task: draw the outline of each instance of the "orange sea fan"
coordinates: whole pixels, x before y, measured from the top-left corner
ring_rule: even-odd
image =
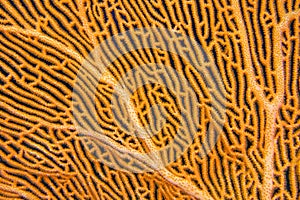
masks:
[[[300,1],[282,0],[272,1],[202,0],[100,0],[44,0],[0,1],[0,199],[205,199],[300,199],[300,54]]]

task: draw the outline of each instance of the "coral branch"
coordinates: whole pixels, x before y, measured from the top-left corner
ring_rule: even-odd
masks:
[[[165,168],[158,171],[158,173],[166,180],[173,184],[182,189],[188,194],[192,196],[197,199],[202,200],[213,200],[214,198],[204,189],[200,189],[187,180],[183,178],[177,177]]]
[[[298,10],[286,14],[281,22],[275,26],[274,31],[274,42],[273,40],[274,46],[274,62],[275,74],[277,78],[278,84],[277,83],[278,91],[276,97],[273,103],[278,109],[279,107],[280,103],[281,105],[284,97],[284,86],[285,82],[284,71],[283,61],[282,46],[282,33],[283,29],[287,27],[290,20],[295,17],[300,15],[300,10]]]
[[[274,166],[274,155],[275,149],[274,151],[275,140],[274,142],[276,127],[276,116],[279,110],[283,103],[284,97],[284,86],[285,80],[283,64],[283,56],[281,46],[282,42],[281,37],[282,30],[287,26],[290,19],[300,14],[300,10],[294,12],[288,13],[285,15],[283,20],[275,27],[274,34],[274,55],[275,61],[274,61],[276,76],[278,83],[278,91],[275,98],[274,102],[269,102],[266,108],[266,120],[267,122],[265,132],[265,144],[264,171],[264,175],[262,184],[262,188],[263,198],[267,200],[272,198],[273,188]]]
[[[76,52],[72,50],[67,46],[60,42],[54,39],[35,30],[25,29],[17,28],[12,26],[0,25],[0,31],[5,32],[9,32],[22,34],[39,38],[49,43],[55,47],[59,49],[63,49],[68,54],[73,56],[73,58],[82,62],[83,61],[83,57],[79,54]]]
[[[261,103],[265,105],[267,100],[264,94],[263,90],[257,82],[256,79],[255,73],[253,67],[253,63],[251,57],[251,52],[247,35],[247,31],[245,25],[243,21],[243,17],[240,4],[238,0],[233,0],[233,4],[236,16],[241,38],[241,43],[243,48],[245,67],[251,84],[249,85],[252,90],[258,95],[258,101],[263,102]]]
[[[275,28],[274,33],[274,52],[275,62],[274,62],[276,74],[278,89],[274,102],[269,102],[266,97],[262,89],[256,81],[255,74],[253,68],[250,52],[249,41],[248,41],[246,28],[242,20],[243,16],[240,10],[239,2],[236,0],[234,2],[236,9],[236,14],[238,19],[238,23],[241,33],[242,40],[242,44],[245,49],[245,55],[246,69],[248,70],[250,82],[251,82],[250,88],[258,94],[259,98],[258,100],[262,102],[264,106],[266,113],[266,124],[264,137],[265,139],[264,168],[263,180],[261,184],[262,186],[262,197],[267,200],[272,198],[273,190],[274,164],[274,146],[275,142],[274,139],[276,128],[276,116],[278,111],[282,104],[284,96],[284,83],[285,81],[283,65],[283,56],[281,48],[281,33],[283,28],[286,27],[290,19],[295,16],[299,15],[299,11],[292,12],[287,14],[284,17],[283,21],[278,24]]]

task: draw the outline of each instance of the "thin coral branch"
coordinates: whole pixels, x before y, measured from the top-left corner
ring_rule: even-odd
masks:
[[[251,56],[251,52],[249,44],[249,40],[248,40],[246,27],[243,21],[243,17],[240,4],[238,0],[233,0],[233,5],[235,8],[235,14],[237,19],[237,23],[239,28],[241,40],[241,43],[245,53],[244,55],[245,67],[251,84],[249,86],[258,96],[258,101],[262,102],[263,105],[265,105],[267,101],[263,90],[258,83],[257,83],[252,60]]]

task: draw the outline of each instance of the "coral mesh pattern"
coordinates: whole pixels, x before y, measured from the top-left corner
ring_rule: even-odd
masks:
[[[91,1],[45,0],[6,1],[2,0],[0,4],[0,181],[0,199],[207,199],[300,199],[300,73],[299,69],[300,57],[300,1],[284,0],[271,1],[233,0],[172,0],[118,0]],[[108,167],[93,156],[91,148],[97,153],[97,140],[86,139],[90,142],[85,142],[74,127],[72,112],[72,89],[78,72],[84,59],[97,44],[115,34],[132,29],[152,26],[168,28],[183,33],[196,40],[214,60],[221,74],[226,90],[226,119],[224,127],[216,127],[216,131],[222,131],[216,144],[208,155],[201,156],[203,133],[210,118],[209,97],[205,95],[199,103],[201,107],[201,123],[193,144],[184,153],[181,158],[162,169],[152,172],[138,173],[122,172]],[[192,66],[165,52],[155,49],[150,51],[145,49],[137,53],[131,52],[111,64],[109,76],[119,79],[126,71],[134,66],[150,63],[174,64],[176,69],[181,70],[185,64],[184,76],[193,83],[198,95],[205,94],[208,90]],[[145,142],[121,130],[113,117],[109,102],[113,92],[110,84],[100,79],[98,90],[99,125],[112,127],[105,129],[105,136],[128,150],[142,152],[147,151]],[[176,109],[176,101],[168,90],[155,84],[143,87],[131,96],[141,124],[149,123],[150,116],[149,105],[157,103],[163,96],[167,101],[164,106]],[[176,133],[176,116],[169,116],[166,127],[151,140],[156,148],[164,146]]]

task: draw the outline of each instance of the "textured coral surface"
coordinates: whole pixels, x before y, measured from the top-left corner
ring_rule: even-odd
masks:
[[[10,1],[0,0],[0,199],[175,199],[300,199],[300,38],[300,0],[259,0],[100,0],[14,0]],[[98,83],[95,95],[96,121],[84,115],[82,123],[92,123],[102,127],[102,134],[89,133],[83,134],[75,127],[72,97],[77,74],[91,51],[107,38],[122,32],[145,27],[162,27],[188,36],[200,44],[219,72],[224,86],[224,101],[218,103],[226,107],[223,125],[218,120],[218,112],[213,109],[211,90],[201,74],[195,67],[179,56],[158,48],[137,50],[123,55],[112,62]],[[194,140],[177,159],[161,168],[155,168],[155,156],[151,161],[137,156],[169,145],[180,129],[190,131],[194,122],[190,119],[180,125],[180,108],[178,100],[168,88],[156,83],[144,85],[130,95],[130,103],[126,106],[111,104],[117,81],[133,68],[150,63],[157,63],[171,66],[188,80],[197,97],[186,112],[194,113],[195,107],[200,108],[199,123],[194,132]],[[129,159],[143,164],[151,170],[142,172],[122,171],[112,166],[127,167],[121,160],[125,151]],[[136,137],[132,132],[141,130],[134,128],[146,126],[152,131],[160,130],[149,138]],[[179,142],[163,156],[172,157],[180,147]],[[120,125],[130,117],[134,117],[127,130]],[[119,49],[106,47],[105,55],[113,54]],[[176,87],[185,90],[175,78],[169,77]],[[165,110],[149,109],[153,104],[160,104]],[[165,123],[157,122],[155,115],[165,116]],[[211,128],[207,128],[213,120],[215,125]],[[192,52],[192,46],[185,51]],[[211,68],[209,64],[201,67]],[[131,83],[124,83],[127,88]]]

